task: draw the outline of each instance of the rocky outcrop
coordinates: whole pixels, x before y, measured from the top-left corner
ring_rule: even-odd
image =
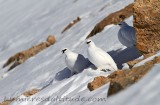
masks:
[[[6,100],[1,103],[0,104],[1,105],[8,105],[15,100],[14,98],[10,100]]]
[[[152,69],[150,68],[154,65],[150,64],[152,65],[144,65],[139,67],[133,68],[130,70],[124,70],[124,71],[122,70],[118,72],[115,72],[108,77],[111,78],[110,85],[108,92],[108,95],[106,96],[110,96],[114,94],[115,94],[120,91],[135,83],[139,80],[150,70]]]
[[[87,38],[91,37],[95,35],[103,30],[105,26],[112,24],[117,24],[126,18],[131,16],[132,14],[133,16],[133,4],[131,4],[125,7],[125,8],[113,13],[109,15],[96,25],[89,35],[88,34]]]
[[[50,35],[47,39],[47,41],[45,42],[43,42],[35,46],[34,46],[31,48],[24,51],[22,51],[9,58],[7,62],[3,65],[3,68],[7,66],[8,66],[13,63],[13,65],[11,65],[8,71],[23,63],[28,59],[31,57],[35,56],[37,54],[41,51],[54,44],[56,41],[55,37]]]
[[[135,0],[134,9],[134,26],[136,30],[137,47],[142,53],[143,54],[153,53],[158,51],[159,49],[160,51],[160,1],[158,0]]]
[[[130,70],[119,70],[114,72],[107,77],[102,76],[98,77],[96,77],[93,81],[88,84],[88,88],[91,92],[92,91],[104,85],[105,84],[110,82],[110,86],[108,92],[108,96],[110,96],[122,90],[135,83],[139,80],[149,71],[150,71],[154,64],[159,63],[160,63],[160,56],[159,56],[157,57],[156,57],[152,60],[147,62],[143,65],[138,67],[133,68]]]
[[[29,97],[39,92],[41,90],[39,89],[32,89],[32,90],[24,92],[22,95],[26,96],[24,97]],[[8,105],[12,102],[17,100],[19,98],[13,98],[9,100],[5,100],[1,103],[0,104],[1,105]]]
[[[120,70],[116,71],[108,76],[109,77],[96,77],[92,82],[88,84],[88,88],[91,92],[92,91],[104,85],[105,84],[110,82],[110,87],[108,93],[108,95],[111,95],[118,92],[119,91],[129,86],[139,80],[144,74],[148,72],[152,66],[150,65],[145,66],[147,65],[143,66],[142,66],[135,68],[130,69],[132,70]]]
[[[50,35],[49,35],[47,39],[47,42],[51,45],[52,45],[56,42],[56,38],[54,36]]]
[[[127,62],[128,65],[130,69],[136,64],[142,61],[147,58],[152,56],[156,54],[154,53],[147,53],[149,54],[144,54],[143,57],[143,59],[137,59],[130,61]]]
[[[69,29],[74,25],[82,19],[79,17],[76,18],[76,19],[71,22],[63,29],[62,33],[63,33]],[[75,2],[76,2],[76,1],[75,0]]]
[[[127,63],[130,69],[136,64],[142,61],[144,59],[136,59],[132,61],[128,61]]]
[[[27,97],[28,97],[33,95],[39,92],[41,90],[37,89],[33,89],[24,93],[22,94]]]
[[[91,92],[92,91],[102,86],[110,81],[110,79],[106,77],[102,76],[98,76],[100,77],[95,77],[93,81],[92,82],[88,84],[88,88]]]

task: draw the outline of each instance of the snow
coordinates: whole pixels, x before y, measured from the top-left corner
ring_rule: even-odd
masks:
[[[156,56],[160,56],[160,52],[157,52],[156,54],[147,58],[140,62],[135,65],[133,66],[135,67],[139,67],[137,66],[143,65],[148,61],[153,60]]]
[[[61,53],[62,48],[66,47],[74,51],[83,55],[87,58],[87,54],[86,52],[87,46],[85,43],[85,39],[90,32],[98,22],[99,22],[109,14],[121,9],[134,1],[132,0],[84,0],[44,0],[0,0],[0,7],[1,11],[0,16],[0,62],[0,102],[4,101],[4,99],[8,99],[16,97],[23,98],[27,98],[21,94],[34,88],[42,90],[35,95],[28,97],[29,99],[39,97],[53,97],[57,96],[62,97],[69,97],[76,98],[80,96],[83,97],[92,97],[99,98],[101,97],[106,98],[109,83],[96,90],[91,92],[87,88],[87,84],[91,81],[97,76],[107,76],[112,72],[95,71],[92,65],[87,69],[80,73],[76,75],[70,76],[70,72],[65,64],[64,57]],[[100,47],[110,54],[118,65],[119,68],[122,68],[122,64],[128,61],[139,57],[140,55],[135,47],[127,48],[118,41],[117,34],[120,26],[114,25],[110,25],[105,27],[105,28],[102,32],[91,38],[95,42],[98,47]],[[150,73],[146,77],[136,84],[119,94],[108,99],[107,98],[107,102],[100,101],[99,103],[109,105],[116,104],[113,102],[119,102],[118,105],[125,105],[128,101],[128,105],[138,102],[133,105],[140,105],[140,100],[138,101],[143,95],[147,95],[147,91],[151,91],[152,87],[154,89],[153,92],[152,97],[158,95],[158,88],[157,84],[153,84],[152,82],[145,84],[149,79],[156,82],[159,78],[157,69],[160,65],[156,65]],[[25,50],[45,40],[49,34],[55,35],[57,42],[52,46],[46,49],[15,68],[11,71],[7,72],[7,68],[2,68],[3,64],[7,61],[7,59],[16,53],[20,51]],[[16,101],[11,103],[11,105],[71,105],[76,103],[78,105],[83,105],[98,104],[92,101],[85,102],[87,101],[71,102],[70,101],[64,102],[40,101]],[[62,34],[62,30],[72,21],[79,16],[81,20],[68,30]],[[135,93],[133,92],[138,92],[149,85],[148,90],[144,90],[144,93],[136,95],[139,98],[134,97]],[[133,25],[132,24],[133,17],[129,17],[126,21],[129,25]],[[153,101],[158,102],[157,98],[154,98]],[[132,101],[128,100],[133,98],[136,102]],[[127,94],[128,90],[132,94]],[[144,98],[148,98],[150,97],[142,97]],[[124,95],[124,97],[120,96]],[[116,100],[118,101],[111,101]]]
[[[118,102],[118,105],[159,105],[160,101],[159,100],[160,93],[159,89],[159,85],[158,83],[160,80],[160,74],[159,67],[160,69],[160,64],[156,64],[146,76],[141,79],[138,83],[131,86],[127,89],[126,90],[121,92],[116,95],[111,97],[112,98],[109,98],[107,102],[103,102],[98,104],[105,105],[117,105]],[[92,105],[98,105],[96,104],[92,103],[94,104]]]
[[[41,91],[40,93],[33,95],[35,96],[30,97],[30,99],[33,99],[38,97],[41,98],[46,98],[50,97],[50,99],[58,96],[59,97],[67,97],[71,98],[71,97],[75,99],[80,96],[81,97],[85,97],[87,100],[87,97],[90,97],[94,95],[100,93],[94,92],[92,92],[90,93],[88,89],[87,88],[87,82],[88,84],[91,80],[92,82],[93,77],[100,76],[106,76],[110,74],[111,73],[108,73],[100,71],[99,72],[95,71],[90,68],[85,70],[81,73],[79,75],[75,75],[69,78],[59,82],[55,83],[54,83]],[[52,104],[59,105],[60,103],[62,104],[69,105],[71,104],[70,101],[63,101],[66,103],[62,103],[58,101],[48,101],[44,102],[38,101],[30,101],[28,102],[22,102],[21,105],[28,105],[32,104],[34,105],[39,104],[39,103],[43,105],[47,103],[49,103],[48,104],[52,102]],[[104,86],[103,89],[99,89],[99,91],[103,91],[102,93],[105,94],[103,93],[107,94],[107,88],[110,86],[108,85],[106,86]],[[83,94],[85,93],[89,93],[91,94]],[[17,103],[12,104],[15,105],[13,104],[17,105]],[[104,87],[106,90],[104,91]],[[105,96],[104,98],[106,98]]]

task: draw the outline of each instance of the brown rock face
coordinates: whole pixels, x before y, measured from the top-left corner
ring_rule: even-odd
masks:
[[[117,24],[126,18],[131,16],[132,14],[133,16],[133,4],[131,4],[125,7],[125,8],[113,13],[112,13],[105,18],[100,22],[98,23],[87,37],[87,38],[91,37],[95,35],[103,30],[105,26],[112,24]]]
[[[1,103],[0,104],[1,105],[9,105],[12,101],[16,100],[14,98],[10,100],[6,100]]]
[[[120,72],[124,72],[120,74],[115,72],[116,73],[111,74],[111,76],[116,74],[116,75],[115,77],[111,79],[110,84],[110,86],[108,92],[108,96],[110,96],[117,93],[122,90],[135,83],[139,80],[150,70],[153,65],[153,64],[148,65],[147,63],[146,65],[134,68],[133,68],[130,70],[123,70]]]
[[[103,76],[98,77],[94,78],[94,81],[88,84],[88,88],[91,92],[92,91],[100,87],[110,81],[109,80],[109,79]]]
[[[135,0],[134,9],[134,26],[136,30],[137,46],[137,48],[143,53],[141,54],[153,53],[158,51],[159,49],[160,51],[160,1],[158,0]]]
[[[23,94],[24,96],[29,97],[39,92],[41,90],[39,89],[33,89],[24,93]],[[12,102],[17,100],[17,98],[12,98],[14,99],[6,100],[5,100],[1,103],[0,104],[1,105],[8,105]]]
[[[33,89],[24,93],[22,94],[27,97],[28,97],[33,95],[40,91],[39,89]]]
[[[129,66],[129,68],[131,68],[136,64],[143,60],[144,59],[136,59],[132,61],[128,61],[127,63]]]
[[[54,36],[50,36],[48,37],[46,42],[41,42],[41,43],[30,48],[24,51],[19,52],[16,54],[10,57],[7,62],[3,65],[3,69],[4,68],[7,66],[8,66],[13,63],[13,65],[11,65],[8,71],[12,70],[14,68],[19,65],[23,63],[28,59],[31,57],[35,56],[37,54],[41,51],[52,45],[56,42],[56,40]]]
[[[51,43],[49,44],[54,44],[56,42],[56,38],[53,36],[49,35],[47,39],[47,42]]]
[[[110,88],[109,86],[108,96],[110,96],[122,90],[135,83],[139,80],[150,70],[151,70],[151,69],[155,63],[160,63],[160,56],[155,57],[153,60],[147,62],[143,65],[138,67],[133,68],[130,70],[119,70],[114,72],[107,77],[102,76],[98,77],[95,78],[92,82],[88,84],[88,88],[91,92],[92,91],[100,87],[109,82],[110,82]]]
[[[82,18],[78,17],[76,19],[71,22],[65,27],[61,33],[63,33],[69,29],[74,25],[80,21],[81,19]]]

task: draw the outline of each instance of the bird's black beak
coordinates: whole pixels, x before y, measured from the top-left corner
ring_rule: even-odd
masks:
[[[60,52],[62,52],[63,55],[64,53],[64,52],[68,49],[64,49]]]
[[[123,24],[119,23],[118,26],[119,24],[119,26]]]
[[[89,42],[85,42],[88,44],[92,41],[87,41]]]

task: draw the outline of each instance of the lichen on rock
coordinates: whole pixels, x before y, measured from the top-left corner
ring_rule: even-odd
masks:
[[[160,1],[158,0],[135,0],[134,7],[134,26],[136,30],[136,33],[137,47],[142,53],[143,54],[154,53],[160,50]]]

